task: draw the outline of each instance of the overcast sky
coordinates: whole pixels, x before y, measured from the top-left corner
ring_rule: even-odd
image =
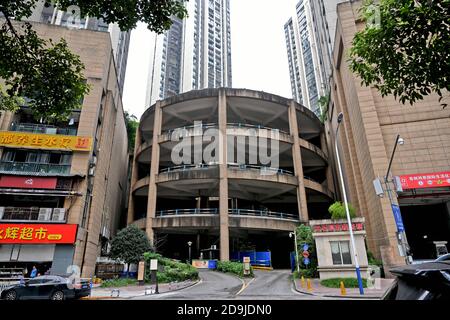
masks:
[[[238,88],[246,88],[268,92],[291,98],[290,80],[284,34],[284,24],[295,11],[295,6],[298,0],[231,0],[231,11],[232,65],[233,87]],[[125,110],[140,117],[145,109],[145,98],[147,90],[147,80],[152,46],[154,37],[146,28],[146,26],[141,24],[132,32],[123,100]]]

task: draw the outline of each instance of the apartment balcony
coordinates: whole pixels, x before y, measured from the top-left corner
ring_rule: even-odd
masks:
[[[11,127],[11,131],[18,132],[22,132],[42,134],[52,134],[63,135],[76,136],[77,134],[77,129],[73,128],[61,128],[53,126],[38,124],[32,124],[23,123],[19,124],[16,124],[12,126]]]
[[[51,176],[57,175],[66,176],[70,175],[71,165],[52,164],[44,163],[37,163],[15,162],[0,162],[0,174],[7,174],[18,173],[35,176]]]
[[[66,209],[62,208],[50,208],[28,207],[0,207],[0,222],[34,222],[39,223],[43,222],[50,223],[65,223],[67,219],[66,214]]]

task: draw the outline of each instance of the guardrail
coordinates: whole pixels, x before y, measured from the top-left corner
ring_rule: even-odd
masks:
[[[294,176],[293,172],[288,170],[263,166],[249,165],[244,164],[228,163],[228,168],[240,170],[257,170],[261,172],[272,172],[277,174]],[[188,165],[184,165],[176,166],[165,168],[160,170],[160,173],[168,173],[172,172],[185,171],[199,169],[207,169],[212,167],[216,167],[219,165],[216,163],[212,164],[206,164]]]
[[[163,132],[162,131],[162,135],[170,134],[175,131],[180,130],[201,129],[218,128],[218,124],[216,123],[205,123],[207,124],[191,125],[167,130]],[[248,124],[240,123],[227,123],[227,128],[247,128],[256,129],[275,130],[281,133],[285,134],[290,135],[288,132],[274,128],[268,127],[261,125]]]
[[[268,210],[262,210],[240,209],[229,209],[228,211],[230,215],[253,216],[274,218],[283,219],[293,220],[298,221],[299,219],[298,215],[286,213],[270,211]],[[211,214],[215,215],[219,214],[219,208],[195,208],[191,209],[176,209],[156,211],[156,217],[178,216],[181,215],[202,215]]]
[[[293,172],[288,170],[270,167],[262,166],[251,165],[241,164],[229,163],[227,167],[240,170],[258,170],[262,172],[271,172],[282,175],[287,175],[294,176]]]
[[[229,209],[229,214],[232,215],[236,215],[255,216],[266,217],[284,219],[299,221],[299,219],[298,215],[290,214],[289,213],[275,212],[267,210],[262,210],[240,209]]]
[[[54,126],[38,124],[34,124],[22,123],[11,126],[11,131],[20,132],[24,132],[44,134],[52,134],[65,135],[76,136],[77,134],[77,129],[71,128],[62,128]]]
[[[23,162],[25,163],[19,162],[0,162],[0,173],[21,172],[25,173],[56,174],[61,174],[66,175],[70,173],[71,165],[50,164],[46,163],[29,163]]]
[[[166,216],[183,215],[191,215],[212,214],[218,214],[220,209],[216,208],[195,208],[193,209],[182,209],[162,210],[157,212],[155,216],[162,217]]]

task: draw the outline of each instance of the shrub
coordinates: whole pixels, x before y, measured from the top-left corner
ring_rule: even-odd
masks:
[[[137,280],[136,279],[128,278],[119,278],[117,279],[111,279],[103,281],[101,285],[102,288],[118,287],[122,287],[130,285],[135,285],[137,284]]]
[[[151,271],[149,270],[150,264],[150,259],[157,259],[159,265],[163,267],[163,270],[157,272],[157,278],[159,283],[177,282],[189,280],[194,280],[198,279],[198,270],[191,265],[174,260],[164,257],[159,254],[150,252],[144,254],[144,258],[146,262],[145,282],[150,282],[151,278]]]
[[[303,274],[303,276],[309,278],[313,278],[317,277],[317,259],[316,254],[315,243],[314,239],[312,235],[312,231],[310,227],[305,225],[301,225],[296,229],[298,250],[299,258],[298,256],[300,271],[300,278]],[[308,248],[310,264],[306,265],[304,264],[302,255],[303,247],[306,243],[309,248]],[[294,277],[296,276],[294,273]],[[298,271],[297,274],[298,277]]]
[[[333,288],[340,288],[340,285],[341,281],[345,283],[344,284],[345,288],[358,288],[358,282],[356,278],[329,278],[331,279],[327,279],[320,281],[320,284],[326,287]],[[367,281],[366,279],[362,279],[364,289],[365,288],[367,287]]]
[[[225,261],[218,261],[216,270],[221,272],[234,274],[240,277],[244,277],[244,264],[239,262]],[[250,267],[250,276],[253,276],[253,269],[254,268]]]
[[[336,202],[330,206],[328,210],[331,215],[331,219],[336,220],[341,219],[345,219],[347,218],[344,203],[338,201]],[[355,218],[356,216],[356,211],[354,207],[349,203],[348,202],[348,206],[351,218]]]

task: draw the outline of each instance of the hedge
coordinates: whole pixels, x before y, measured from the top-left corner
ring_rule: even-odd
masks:
[[[153,259],[158,259],[158,265],[164,267],[162,272],[158,271],[157,274],[158,283],[179,282],[189,280],[194,280],[198,279],[198,273],[197,269],[192,266],[188,264],[167,258],[155,253],[150,252],[144,254],[144,259],[146,263],[145,282],[151,282],[150,260]]]
[[[234,274],[240,277],[244,277],[244,264],[239,262],[223,261],[218,261],[217,264],[217,268],[216,270],[221,272]],[[253,277],[253,269],[254,268],[250,267],[250,272],[249,276]]]
[[[331,279],[326,279],[321,281],[320,284],[326,287],[333,288],[340,288],[340,284],[342,280],[344,283],[345,288],[357,288],[359,287],[358,282],[356,278],[329,278]],[[367,279],[362,279],[364,289],[365,288],[367,287]]]

